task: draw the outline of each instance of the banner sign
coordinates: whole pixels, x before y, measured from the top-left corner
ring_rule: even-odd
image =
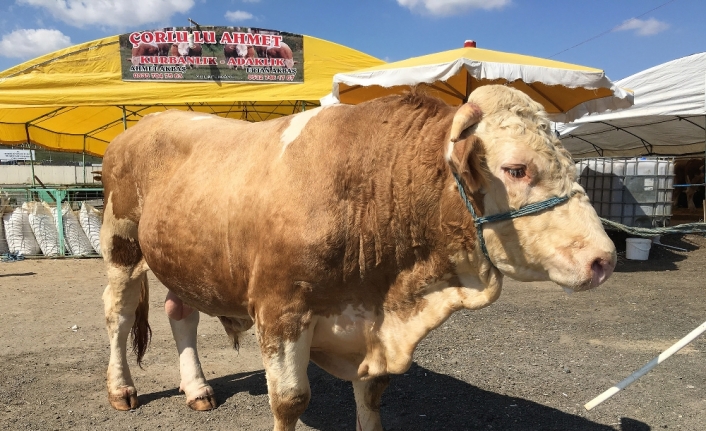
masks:
[[[279,31],[244,27],[197,26],[193,27],[171,27],[158,30],[140,31],[119,35],[122,77],[125,81],[174,82],[214,81],[218,82],[279,83],[300,83],[304,82],[303,47],[303,36]]]
[[[0,161],[4,162],[9,161],[16,161],[20,160],[25,161],[29,161],[31,156],[31,160],[36,160],[35,157],[34,150],[0,150]]]

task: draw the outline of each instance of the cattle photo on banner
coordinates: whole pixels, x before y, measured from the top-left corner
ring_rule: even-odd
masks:
[[[159,30],[138,31],[120,35],[122,80],[129,81],[171,82],[178,81],[206,81],[248,83],[300,83],[304,82],[303,51],[303,36],[279,31],[245,27],[199,26],[195,27],[170,27]]]

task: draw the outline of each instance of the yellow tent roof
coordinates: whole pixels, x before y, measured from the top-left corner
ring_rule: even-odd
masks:
[[[334,76],[332,95],[326,100],[354,104],[388,94],[405,92],[412,86],[417,86],[455,106],[464,103],[470,93],[479,86],[491,84],[502,84],[514,87],[524,92],[541,104],[555,121],[570,121],[589,112],[598,112],[629,107],[634,102],[632,94],[614,85],[600,69],[524,55],[472,47],[464,47],[370,67],[354,71],[341,72]]]
[[[135,82],[122,80],[119,37],[115,36],[77,45],[45,55],[0,72],[0,144],[17,144],[31,142],[53,150],[86,153],[101,157],[111,139],[148,113],[166,109],[187,109],[218,114],[227,117],[256,121],[301,111],[308,105],[318,105],[320,99],[330,92],[333,74],[383,64],[383,61],[348,47],[313,37],[304,35],[304,82],[291,84],[231,83],[205,82]]]

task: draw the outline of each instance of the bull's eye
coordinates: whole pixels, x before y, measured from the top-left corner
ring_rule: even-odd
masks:
[[[504,167],[503,169],[506,173],[512,177],[517,179],[525,177],[526,175],[525,167],[523,166],[514,166],[510,167]]]

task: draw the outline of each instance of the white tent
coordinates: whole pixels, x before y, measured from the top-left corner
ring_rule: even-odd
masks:
[[[669,155],[704,154],[706,135],[706,52],[681,58],[653,67],[616,82],[617,86],[634,91],[634,106],[625,109],[585,116],[571,123],[566,124],[556,123],[556,129],[560,136],[563,144],[575,158],[590,157],[622,157],[652,155]]]

